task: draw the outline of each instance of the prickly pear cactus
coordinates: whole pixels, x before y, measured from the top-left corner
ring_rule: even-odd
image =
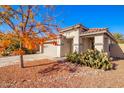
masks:
[[[66,56],[68,61],[69,61],[73,63],[82,64],[80,65],[90,66],[88,67],[99,69],[108,70],[112,69],[113,66],[112,63],[109,62],[109,58],[107,54],[108,53],[102,52],[104,51],[101,52],[95,49],[96,50],[92,50],[88,49],[87,51],[82,54],[79,54],[76,52],[69,54]]]

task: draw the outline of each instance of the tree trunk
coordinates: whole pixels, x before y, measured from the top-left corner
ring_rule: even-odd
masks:
[[[23,68],[24,68],[24,64],[23,55],[20,55],[20,67]],[[20,49],[22,49],[22,44],[20,39]]]
[[[23,55],[20,55],[20,67],[23,68],[24,68],[24,66]]]

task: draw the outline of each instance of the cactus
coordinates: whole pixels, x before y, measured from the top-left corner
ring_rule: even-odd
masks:
[[[73,63],[80,63],[80,54],[79,54],[76,52],[72,53],[71,53],[66,56],[68,61],[72,62]]]
[[[112,69],[113,66],[112,63],[109,62],[109,58],[107,54],[108,53],[102,52],[104,51],[101,52],[95,49],[96,50],[92,50],[88,49],[87,51],[82,54],[79,54],[76,52],[69,54],[66,56],[68,61],[70,61],[70,62],[79,64],[91,67],[92,68],[99,69],[108,70]]]

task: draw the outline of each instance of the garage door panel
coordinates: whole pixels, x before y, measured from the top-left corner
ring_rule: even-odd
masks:
[[[43,54],[48,56],[55,57],[57,56],[57,46],[55,46],[50,44],[46,44],[44,45]]]

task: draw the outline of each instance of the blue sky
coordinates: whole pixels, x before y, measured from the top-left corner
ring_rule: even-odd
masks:
[[[57,5],[56,8],[55,15],[59,16],[57,18],[57,22],[64,21],[64,22],[60,24],[62,28],[65,27],[80,23],[85,26],[89,28],[109,28],[109,31],[112,32],[118,32],[124,34],[124,6],[115,5],[114,7],[114,5],[110,6],[104,5],[105,6],[98,5],[100,6],[94,5],[79,5],[81,6],[77,5]],[[7,29],[7,27],[3,27],[0,26],[0,30],[5,30],[5,28]],[[37,19],[40,20],[40,18]],[[44,13],[44,10],[43,11]]]
[[[81,6],[77,5],[73,6],[74,5],[70,5],[66,6],[57,6],[57,10],[59,13],[62,9],[63,15],[62,14],[59,18],[60,21],[60,19],[64,19],[64,24],[62,25],[63,27],[70,26],[75,24],[80,23],[89,28],[97,28],[95,27],[102,28],[109,28],[110,32],[118,32],[124,34],[124,6],[107,6],[103,5],[105,6],[98,5],[100,6],[91,5],[93,6],[89,5],[90,6],[86,5],[79,5]]]

